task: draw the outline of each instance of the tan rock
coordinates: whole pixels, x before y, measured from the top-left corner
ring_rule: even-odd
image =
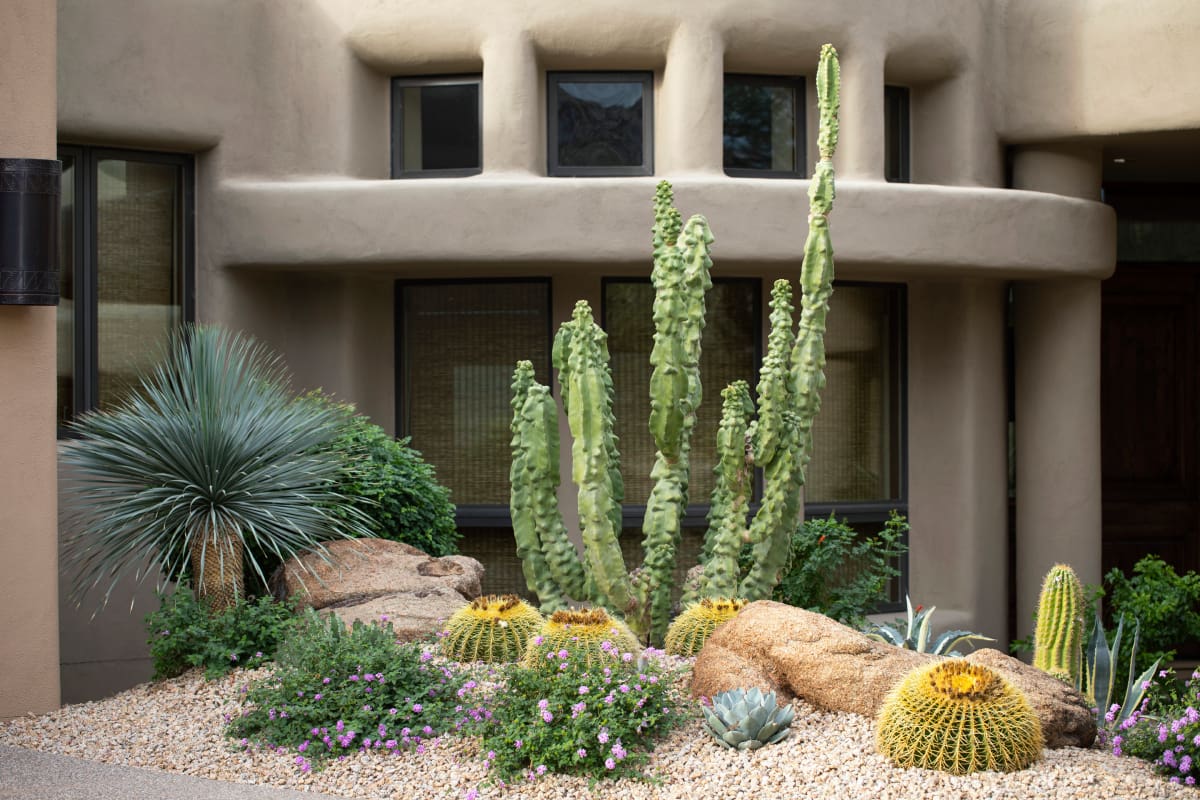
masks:
[[[399,641],[415,641],[437,633],[444,629],[446,620],[456,611],[463,607],[465,601],[459,593],[448,587],[443,586],[378,596],[364,601],[343,605],[328,606],[321,610],[322,614],[335,613],[349,628],[357,619],[369,624],[373,622],[390,622]]]
[[[315,552],[288,560],[278,574],[283,596],[297,598],[305,605],[320,609],[333,605],[345,605],[383,596],[425,591],[440,587],[449,588],[468,601],[480,595],[483,567],[477,560],[464,556],[432,557],[409,545],[388,540],[367,538],[326,542],[326,558]]]
[[[776,691],[784,698],[800,697],[817,707],[875,717],[887,693],[910,670],[937,657],[880,643],[825,616],[771,601],[758,601],[747,606],[737,617],[716,629],[697,657],[694,667],[691,691],[694,696],[710,696],[732,688],[757,686]],[[1095,722],[1083,698],[1070,687],[998,651],[986,650],[969,655],[967,659],[996,669],[1025,692],[1042,722],[1047,747],[1090,747],[1096,736]]]

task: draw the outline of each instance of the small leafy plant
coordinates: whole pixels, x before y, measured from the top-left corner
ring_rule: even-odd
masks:
[[[326,621],[310,610],[299,622],[281,649],[274,674],[257,681],[246,690],[247,709],[228,724],[227,735],[250,747],[251,743],[296,749],[295,763],[304,771],[330,757],[357,750],[397,751],[412,747],[423,752],[427,740],[454,730],[462,715],[462,693],[465,676],[433,662],[433,652],[416,643],[397,643],[390,623],[366,625],[357,620],[348,632],[334,614]]]
[[[892,625],[869,623],[862,630],[868,637],[885,643],[922,653],[949,656],[962,656],[954,647],[962,643],[980,641],[995,641],[989,637],[963,630],[950,630],[944,632],[931,642],[931,618],[936,606],[925,609],[920,605],[914,610],[910,599],[906,594],[907,617],[903,632],[899,629],[902,621],[898,620]]]
[[[1195,786],[1200,768],[1200,701],[1200,670],[1193,672],[1180,693],[1178,681],[1170,670],[1162,670],[1151,684],[1149,694],[1129,716],[1119,723],[1111,742],[1113,755],[1132,755],[1151,762],[1157,771],[1167,776],[1172,783]]]
[[[500,781],[533,780],[547,772],[586,775],[594,778],[643,777],[639,769],[658,737],[683,720],[681,701],[675,690],[673,676],[656,662],[653,649],[640,659],[607,643],[601,658],[590,665],[585,655],[565,648],[555,651],[537,636],[529,647],[540,659],[557,665],[552,669],[532,669],[514,665],[504,671],[506,689],[495,698],[491,721],[483,732],[483,749],[492,776]]]
[[[154,665],[154,680],[174,677],[193,667],[202,667],[209,679],[228,673],[234,667],[255,667],[274,657],[278,645],[296,617],[293,608],[268,597],[255,599],[239,598],[228,608],[213,612],[196,599],[189,589],[180,586],[171,596],[160,596],[161,607],[145,617],[150,651]]]
[[[1179,576],[1171,566],[1155,555],[1147,555],[1136,563],[1130,577],[1114,567],[1105,576],[1113,619],[1122,615],[1139,620],[1142,626],[1142,651],[1134,668],[1135,673],[1143,671],[1157,660],[1167,664],[1174,659],[1176,647],[1188,642],[1200,641],[1200,576],[1193,571]],[[1123,669],[1117,679],[1124,679]]]
[[[775,600],[823,614],[853,627],[862,627],[867,616],[882,599],[888,580],[900,576],[895,561],[908,550],[905,541],[909,526],[905,517],[893,510],[883,528],[876,536],[864,536],[834,517],[805,520],[791,537],[787,566],[773,594]],[[748,569],[749,548],[743,552],[743,567]]]

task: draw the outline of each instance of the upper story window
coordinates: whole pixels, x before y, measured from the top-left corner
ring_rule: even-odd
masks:
[[[885,131],[885,179],[890,182],[910,182],[910,91],[907,87],[897,86],[885,86],[885,113],[884,117]]]
[[[393,78],[392,83],[392,178],[429,177],[453,177],[477,174],[481,171],[481,120],[480,75],[431,78]]]
[[[57,420],[60,427],[82,412],[115,404],[136,384],[138,375],[151,367],[172,330],[193,316],[192,278],[194,223],[193,198],[194,172],[191,156],[65,146],[58,148],[63,167],[60,236],[60,303],[57,310]]]
[[[653,174],[653,77],[651,72],[550,72],[548,76],[548,173],[553,176],[645,176]]]
[[[723,162],[726,174],[733,176],[797,178],[803,177],[804,129],[804,86],[803,79],[752,75],[731,75],[725,75],[724,94]]]

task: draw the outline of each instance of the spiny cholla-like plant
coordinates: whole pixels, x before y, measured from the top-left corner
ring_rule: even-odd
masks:
[[[668,654],[691,657],[697,654],[717,626],[735,617],[747,604],[745,600],[726,598],[703,598],[698,602],[690,604],[671,624],[666,635],[665,649]]]
[[[709,731],[717,741],[725,747],[743,750],[751,750],[780,741],[790,733],[790,725],[794,718],[794,709],[790,706],[778,707],[775,691],[764,694],[758,687],[749,689],[735,689],[719,694],[712,698],[712,706],[701,706]]]
[[[624,623],[617,619],[601,608],[575,610],[567,609],[554,612],[544,623],[536,636],[531,639],[522,662],[527,667],[557,667],[558,661],[548,658],[545,654],[555,654],[562,650],[583,655],[587,664],[600,663],[606,651],[641,653],[642,647],[637,638]]]
[[[1047,573],[1040,594],[1035,632],[1033,665],[1067,683],[1076,684],[1080,679],[1084,617],[1084,595],[1082,587],[1073,569],[1066,564],[1057,564]]]
[[[539,631],[546,620],[539,612],[515,595],[489,595],[477,598],[453,614],[446,623],[446,634],[441,641],[441,647],[446,657],[462,662],[477,662],[500,663],[517,661],[523,656],[529,639]]]
[[[960,660],[935,661],[909,672],[885,699],[878,720],[876,742],[880,752],[900,768],[915,767],[938,770],[958,775],[984,770],[1009,772],[1026,768],[1041,758],[1043,740],[1040,722],[1024,695],[995,672],[985,667]]]
[[[650,427],[657,451],[643,525],[644,565],[628,571],[619,544],[624,491],[613,427],[611,374],[605,333],[594,322],[589,304],[581,301],[554,341],[553,356],[572,438],[572,460],[584,550],[581,561],[569,539],[556,503],[559,441],[556,410],[548,389],[535,381],[531,363],[519,362],[513,381],[511,508],[515,539],[527,581],[545,609],[563,609],[571,598],[603,606],[622,616],[637,635],[662,643],[670,619],[671,593],[682,520],[688,501],[691,437],[701,396],[699,363],[709,277],[711,233],[702,215],[682,223],[669,184],[662,182],[656,191],[652,282],[655,288]],[[757,417],[744,382],[725,389],[725,413],[719,437],[720,462],[701,568],[690,583],[686,599],[715,596],[768,598],[786,563],[790,535],[800,516],[799,494],[824,378],[824,330],[834,272],[828,222],[834,196],[832,155],[836,146],[839,68],[834,47],[823,46],[817,78],[820,111],[819,160],[809,189],[810,215],[800,282],[803,294],[798,332],[793,332],[790,282],[778,280],[772,294],[772,331],[759,385]],[[756,467],[765,470],[766,488],[760,509],[747,526],[751,476]],[[736,558],[746,542],[753,545],[754,566],[743,579]]]

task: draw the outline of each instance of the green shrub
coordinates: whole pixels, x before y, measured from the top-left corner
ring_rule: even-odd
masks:
[[[611,646],[605,648],[601,662],[590,667],[582,653],[565,650],[553,652],[536,637],[530,647],[540,659],[553,660],[560,668],[548,670],[509,666],[504,671],[505,687],[493,701],[490,720],[483,728],[483,751],[493,778],[504,781],[534,779],[546,772],[580,774],[594,778],[641,777],[640,767],[656,740],[685,718],[680,709],[691,706],[682,702],[675,691],[673,678],[651,658],[638,659]]]
[[[1137,669],[1140,674],[1159,658],[1164,666],[1174,660],[1176,648],[1185,643],[1200,640],[1200,576],[1191,571],[1180,577],[1171,566],[1155,555],[1146,555],[1134,565],[1132,578],[1115,568],[1105,575],[1109,599],[1107,605],[1108,614],[1115,620],[1124,614],[1127,624],[1134,619],[1140,622],[1141,630]],[[1117,675],[1118,685],[1124,685],[1129,665],[1123,664]]]
[[[300,618],[280,647],[274,674],[256,682],[246,690],[247,709],[230,722],[226,734],[243,742],[297,749],[296,763],[303,771],[328,758],[348,752],[367,749],[394,752],[411,746],[423,750],[423,741],[455,729],[460,720],[464,677],[447,668],[434,665],[432,652],[418,643],[397,643],[390,623],[368,625],[357,620],[349,631],[334,614],[327,621],[311,610]]]
[[[859,628],[865,624],[866,618],[882,600],[887,581],[900,575],[893,562],[908,550],[904,540],[909,527],[905,517],[893,511],[883,529],[876,536],[862,536],[845,522],[839,522],[834,516],[805,520],[792,535],[787,567],[772,596],[775,600],[824,614],[852,627]],[[748,552],[744,551],[743,558],[748,558]]]
[[[218,677],[239,666],[254,667],[273,657],[280,641],[296,616],[292,608],[267,597],[256,599],[239,598],[231,607],[215,613],[196,600],[190,589],[180,588],[168,597],[160,597],[161,608],[145,617],[149,637],[148,642],[154,665],[154,679],[174,677],[193,667],[203,667],[208,678]]]
[[[423,461],[420,453],[408,446],[408,439],[396,440],[364,416],[351,414],[342,433],[333,446],[350,455],[338,481],[338,492],[359,502],[363,511],[371,518],[372,532],[379,537],[409,544],[435,557],[456,554],[459,536],[455,521],[455,508],[448,489],[437,482],[433,466]]]
[[[1196,671],[1181,685],[1176,674],[1164,669],[1152,682],[1146,701],[1120,725],[1110,741],[1114,755],[1130,755],[1149,761],[1159,773],[1168,776],[1169,782],[1194,786],[1200,769],[1200,702],[1200,670]]]

